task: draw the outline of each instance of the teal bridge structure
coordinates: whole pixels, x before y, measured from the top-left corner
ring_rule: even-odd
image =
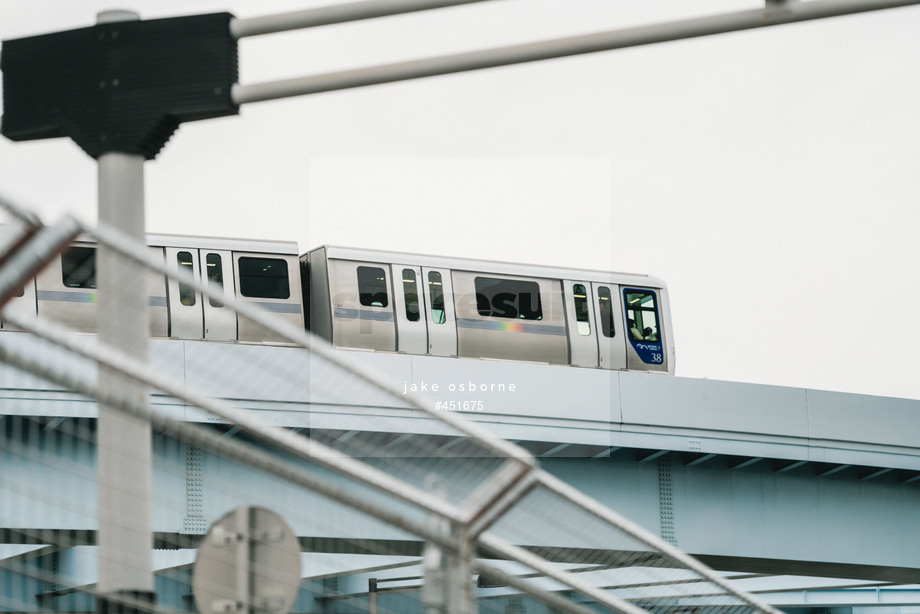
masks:
[[[871,607],[899,613],[920,612],[920,532],[916,529],[920,500],[920,402],[822,391],[537,364],[347,351],[350,360],[379,373],[404,391],[428,395],[442,411],[457,412],[530,451],[549,472],[739,583],[742,587],[787,612],[850,612]],[[0,371],[0,553],[6,562],[51,566],[75,585],[94,583],[95,454],[73,434],[93,431],[96,403],[5,365]],[[451,437],[401,411],[398,402],[377,391],[335,384],[307,354],[288,347],[155,339],[150,342],[152,366],[194,387],[228,400],[270,424],[318,434],[332,442],[371,436],[391,447],[410,434],[428,436],[436,450],[451,451]],[[188,578],[195,548],[210,523],[240,502],[255,502],[291,515],[303,507],[245,468],[229,469],[206,452],[159,435],[154,442],[156,489],[173,493],[154,506],[157,583],[180,586],[168,609],[194,612]],[[422,554],[423,543],[396,539],[374,529],[357,528],[345,518],[323,526],[323,506],[313,503],[318,526],[296,528],[307,563],[303,575],[334,594],[366,592],[368,576],[379,586],[412,583],[406,566]],[[89,609],[69,587],[15,581],[11,572],[0,569],[0,602],[21,604],[5,611],[85,611]],[[227,439],[241,436],[233,426],[170,398],[154,395],[151,401],[187,421],[208,422]],[[28,333],[4,332],[3,343],[29,343]],[[230,364],[257,365],[245,377]]]

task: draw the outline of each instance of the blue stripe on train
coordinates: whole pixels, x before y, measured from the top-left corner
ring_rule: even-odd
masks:
[[[351,319],[392,322],[393,318],[392,312],[384,312],[346,308],[336,306],[334,310],[334,317],[341,319]]]
[[[98,300],[96,292],[73,292],[57,291],[39,290],[37,293],[37,299],[42,301],[63,302],[67,302],[89,304],[95,304]],[[153,307],[167,307],[167,299],[163,296],[149,296],[149,305]]]

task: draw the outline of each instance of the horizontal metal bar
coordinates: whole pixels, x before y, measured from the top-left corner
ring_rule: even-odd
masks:
[[[609,447],[593,456],[590,458],[595,459],[609,457],[613,455],[613,453],[620,449],[620,447]]]
[[[893,470],[892,468],[882,468],[877,470],[859,478],[861,480],[870,480],[885,474]]]
[[[817,473],[817,477],[826,477],[847,469],[853,466],[850,464],[840,464],[836,466],[822,472]]]
[[[869,587],[844,587],[837,589],[791,589],[784,591],[764,591],[763,597],[782,607],[791,607],[802,606],[812,608],[828,608],[846,606],[853,608],[861,606],[915,606],[920,605],[920,591],[912,588],[889,587],[883,586],[871,586]]]
[[[539,456],[544,458],[552,456],[561,452],[572,445],[571,443],[562,443],[539,455]]]
[[[685,463],[685,466],[689,467],[698,465],[703,463],[714,458],[719,455],[713,453],[709,453]]]
[[[637,462],[641,463],[648,462],[655,460],[669,453],[671,450],[660,450],[643,455],[637,458]]]
[[[16,204],[10,199],[0,193],[0,206],[13,216],[29,227],[36,228],[42,226],[41,220],[35,213]]]
[[[499,556],[514,560],[531,568],[543,575],[551,578],[565,585],[600,604],[604,605],[621,614],[648,614],[645,610],[631,603],[588,583],[571,573],[562,570],[545,560],[525,549],[511,544],[497,537],[486,532],[479,535],[477,539],[478,544],[484,548]]]
[[[375,18],[480,2],[485,0],[368,0],[359,2],[335,5],[252,18],[232,19],[230,23],[230,33],[236,39],[246,37]]]
[[[15,292],[40,271],[56,256],[62,252],[80,233],[81,227],[74,218],[66,216],[56,225],[44,228],[33,234],[27,242],[18,246],[14,252],[4,259],[4,265],[0,271],[0,311]]]
[[[468,534],[474,538],[480,533],[496,522],[513,506],[531,491],[536,482],[533,471],[506,462],[501,469],[494,473],[489,481],[484,483],[467,498],[469,502],[464,507],[463,512],[466,518],[465,524],[468,528]]]
[[[232,97],[235,105],[393,82],[571,56],[757,28],[884,9],[920,4],[920,0],[823,0],[811,2],[779,4],[766,9],[758,9],[564,38],[369,67],[257,84],[233,86]]]
[[[763,457],[755,457],[742,461],[728,467],[732,470],[740,470],[753,465],[763,460]]]
[[[106,597],[112,605],[118,604],[112,609],[116,611],[129,612],[135,612],[139,614],[158,614],[161,610],[157,605],[137,598],[127,592],[101,592],[95,583],[64,590],[51,591],[35,595],[39,599],[68,594],[83,594],[101,599]],[[62,579],[59,574],[46,571],[40,567],[14,558],[0,559],[0,570],[5,570],[12,576],[36,581],[51,586],[59,585]],[[6,611],[21,611],[26,612],[35,610],[35,600],[25,601],[9,597],[7,591],[0,602]],[[49,554],[59,550],[53,546],[41,549]],[[37,611],[47,611],[40,607]]]
[[[465,519],[460,509],[386,473],[312,439],[308,439],[285,429],[268,424],[221,400],[197,393],[163,375],[136,359],[108,346],[84,343],[79,339],[68,336],[65,328],[47,321],[22,318],[15,314],[8,314],[7,318],[13,325],[33,333],[67,350],[115,371],[130,380],[143,383],[220,417],[250,433],[297,457],[311,461],[337,473],[421,509],[460,525]],[[114,401],[108,399],[110,392],[94,386],[89,393],[84,385],[69,380],[68,385],[74,390],[93,397],[102,402],[127,410],[163,428],[180,428],[154,412],[121,403],[122,395],[114,395]],[[30,364],[29,370],[56,383],[52,367]],[[0,343],[0,357],[11,356],[5,348]],[[214,435],[217,439],[228,442],[235,439]],[[183,436],[192,437],[189,433],[183,431]],[[153,415],[141,415],[143,411]]]
[[[220,434],[196,424],[176,421],[153,410],[143,400],[102,387],[72,373],[67,373],[45,360],[0,343],[0,361],[27,371],[58,385],[148,421],[154,426],[187,442],[229,457],[322,495],[403,530],[451,549],[457,548],[457,544],[436,531],[429,530],[426,523],[416,523],[402,514],[371,503],[365,497],[346,486],[339,486],[314,475],[278,455]],[[278,427],[262,425],[269,432],[273,432],[272,441],[280,448],[333,470],[441,517],[459,523],[459,510],[378,470],[313,441],[296,435]],[[241,412],[216,399],[207,399],[168,382],[146,366],[112,348],[79,341],[69,337],[67,329],[47,322],[10,318],[15,325],[28,330],[57,345],[109,368],[117,370],[123,376],[143,382],[217,415],[234,414],[244,422],[253,422]],[[393,491],[394,482],[399,490]]]
[[[529,582],[520,577],[509,574],[501,570],[486,564],[478,560],[473,560],[473,566],[479,573],[510,587],[534,596],[555,611],[564,612],[568,614],[596,614],[596,610],[580,604],[575,601],[563,597],[561,593],[555,593],[536,588]]]
[[[782,473],[791,471],[808,463],[810,461],[803,460],[792,462],[774,471],[777,473]]]
[[[781,614],[781,612],[750,593],[734,585],[702,563],[664,540],[610,509],[542,469],[538,469],[535,473],[540,485],[571,502],[588,513],[659,552],[666,558],[682,567],[694,571],[702,577],[725,590],[729,594],[733,595],[744,601],[756,611],[765,614]]]

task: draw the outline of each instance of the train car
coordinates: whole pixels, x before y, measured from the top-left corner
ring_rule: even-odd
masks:
[[[324,246],[301,256],[310,298],[309,328],[337,347],[440,356],[538,362],[608,369],[623,369],[674,374],[674,348],[667,289],[662,281],[649,276],[526,265]]]
[[[667,289],[663,281],[647,276],[324,246],[299,256],[296,243],[148,234],[148,250],[174,270],[185,269],[229,298],[257,305],[297,326],[305,326],[338,348],[438,356],[532,362],[593,368],[645,371],[674,374],[674,348]],[[150,271],[140,280],[149,298],[151,336],[229,342],[277,343],[285,340],[237,315],[221,302],[204,298],[190,287]],[[96,332],[96,245],[80,239],[39,274],[6,308],[26,310],[61,322],[77,332]]]
[[[185,269],[212,286],[221,288],[225,296],[257,305],[298,326],[303,326],[304,315],[297,245],[292,242],[262,241],[192,237],[177,235],[148,235],[147,240],[151,253],[175,270]],[[205,299],[191,288],[150,271],[143,282],[149,299],[151,337],[161,337],[221,341],[282,342],[280,337],[236,315],[221,302]],[[26,310],[61,322],[73,330],[92,333],[96,331],[96,245],[90,241],[81,240],[52,262],[10,303],[9,308]],[[4,321],[0,326],[10,328]]]

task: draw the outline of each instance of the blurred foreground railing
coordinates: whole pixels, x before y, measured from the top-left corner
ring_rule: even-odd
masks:
[[[2,410],[0,432],[0,611],[94,611],[97,558],[96,410],[101,403],[150,422],[154,436],[151,555],[155,571],[156,603],[128,602],[126,610],[277,612],[269,599],[195,605],[192,568],[206,528],[238,505],[273,509],[291,526],[301,550],[301,581],[293,612],[332,612],[669,612],[675,609],[777,612],[667,543],[543,471],[528,453],[454,413],[437,411],[430,402],[360,367],[305,331],[274,320],[270,314],[248,304],[232,303],[205,283],[169,269],[148,251],[103,228],[91,228],[68,218],[47,228],[31,215],[0,199],[15,220],[1,236],[7,253],[0,261],[0,303],[60,252],[80,231],[137,265],[137,292],[146,292],[147,270],[174,279],[284,338],[290,345],[201,344],[202,356],[220,357],[180,366],[169,357],[187,350],[187,342],[160,340],[146,365],[86,334],[76,334],[59,323],[11,308],[2,311],[3,324],[26,332],[0,332]],[[148,404],[97,382],[100,366],[152,390]],[[340,397],[363,416],[360,430],[314,399]],[[258,402],[221,396],[244,380],[262,393]]]

